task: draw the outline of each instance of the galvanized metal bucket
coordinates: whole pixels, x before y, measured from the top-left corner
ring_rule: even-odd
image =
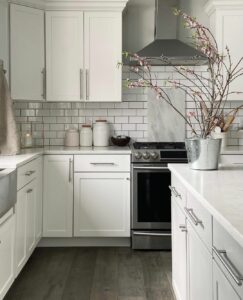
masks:
[[[186,146],[189,165],[191,169],[200,170],[217,170],[218,168],[221,144],[221,139],[208,138],[204,139],[198,138],[195,138],[191,139],[186,139],[185,142]]]

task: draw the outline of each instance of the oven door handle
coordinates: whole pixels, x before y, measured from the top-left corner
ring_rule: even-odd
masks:
[[[148,232],[135,232],[134,230],[133,235],[142,236],[158,236],[156,237],[165,236],[171,236],[171,233],[164,233]]]
[[[145,167],[141,166],[134,166],[133,169],[138,170],[169,170],[168,167],[163,167],[149,166],[143,166]]]

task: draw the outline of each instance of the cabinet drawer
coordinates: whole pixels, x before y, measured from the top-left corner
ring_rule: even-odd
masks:
[[[130,156],[128,155],[75,155],[74,160],[74,171],[77,172],[130,172]]]
[[[205,244],[211,253],[212,243],[212,217],[208,211],[189,193],[187,195],[187,206],[185,209],[188,218],[193,227],[198,234],[201,239]]]
[[[213,255],[220,268],[231,284],[240,296],[243,297],[243,258],[242,260],[243,254],[243,248],[237,242],[217,221],[213,220]]]
[[[186,189],[182,182],[174,175],[172,173],[171,188],[171,192],[172,196],[176,201],[178,205],[184,209],[184,208],[186,205]]]
[[[17,189],[19,190],[34,179],[35,178],[36,178],[38,171],[38,160],[36,159],[18,168],[17,173]]]

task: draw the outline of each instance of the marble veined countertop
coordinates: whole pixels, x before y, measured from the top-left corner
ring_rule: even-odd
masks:
[[[11,156],[0,155],[0,168],[15,168],[20,166],[35,158],[44,154],[69,155],[87,154],[100,155],[107,154],[111,155],[113,154],[120,155],[131,154],[131,151],[129,147],[117,147],[113,146],[107,147],[75,147],[53,146],[47,146],[49,147],[39,148],[23,149],[20,154]]]
[[[191,170],[187,164],[170,164],[169,168],[181,181],[186,187],[211,214],[239,244],[243,247],[243,167],[230,165],[221,166],[218,171],[205,171]]]

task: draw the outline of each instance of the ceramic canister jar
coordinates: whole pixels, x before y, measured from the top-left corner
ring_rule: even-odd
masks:
[[[82,125],[82,127],[80,131],[80,146],[83,147],[91,147],[92,145],[92,134],[93,136],[91,125],[88,125],[84,124],[86,125]]]
[[[105,147],[109,146],[110,130],[109,124],[108,124],[106,120],[96,120],[96,122],[93,127],[93,145],[97,147]]]
[[[79,133],[77,129],[70,129],[66,131],[65,137],[65,141],[64,143],[66,147],[78,147],[79,145]]]

